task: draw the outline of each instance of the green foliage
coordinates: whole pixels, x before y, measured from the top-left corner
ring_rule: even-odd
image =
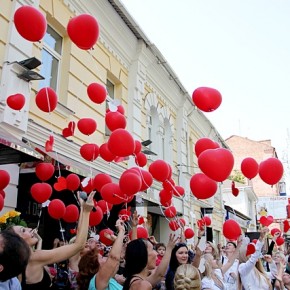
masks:
[[[247,183],[246,182],[246,180],[243,174],[238,170],[234,170],[232,175],[229,176],[229,179],[236,182],[243,184]]]

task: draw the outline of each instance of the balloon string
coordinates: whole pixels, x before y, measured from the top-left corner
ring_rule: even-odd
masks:
[[[62,227],[61,221],[59,219],[60,230],[63,241],[65,241],[64,236],[64,231],[65,231]]]
[[[40,224],[40,220],[42,212],[42,206],[39,212],[38,219],[38,220],[36,228],[38,230]]]

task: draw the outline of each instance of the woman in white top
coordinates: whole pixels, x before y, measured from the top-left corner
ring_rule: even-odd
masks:
[[[270,272],[266,272],[263,267],[262,262],[260,259],[261,253],[262,248],[264,244],[264,239],[269,229],[265,227],[261,229],[260,236],[256,244],[256,251],[250,257],[246,256],[246,246],[242,248],[241,247],[239,261],[240,259],[239,271],[242,285],[245,290],[267,290],[272,289],[271,279],[274,279],[277,274],[277,268],[275,264],[270,255],[265,255],[264,258],[269,264]]]
[[[225,286],[222,272],[220,268],[219,268],[217,264],[217,260],[215,259],[214,258],[212,254],[204,254],[203,256],[205,269],[201,284],[202,284],[202,290],[226,290]]]

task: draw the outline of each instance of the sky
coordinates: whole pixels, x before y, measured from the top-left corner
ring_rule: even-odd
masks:
[[[215,88],[222,94],[222,103],[216,111],[205,114],[224,139],[234,135],[242,136],[256,141],[270,139],[286,169],[288,159],[290,165],[290,1],[285,0],[121,0],[122,3],[149,39],[155,44],[174,71],[190,95],[196,88],[204,86]],[[286,170],[287,191],[290,195],[290,170]]]

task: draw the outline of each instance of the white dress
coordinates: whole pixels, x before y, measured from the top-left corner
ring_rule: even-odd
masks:
[[[265,279],[266,278],[260,277],[258,276],[254,269],[255,265],[261,254],[261,250],[263,246],[264,243],[259,240],[258,240],[256,244],[256,252],[252,254],[248,261],[245,263],[241,263],[239,266],[239,271],[242,284],[245,290],[268,290],[270,289],[268,284]],[[270,272],[267,272],[269,279],[273,279],[275,277],[273,276],[277,274],[277,268],[274,262],[270,263],[269,264]]]

